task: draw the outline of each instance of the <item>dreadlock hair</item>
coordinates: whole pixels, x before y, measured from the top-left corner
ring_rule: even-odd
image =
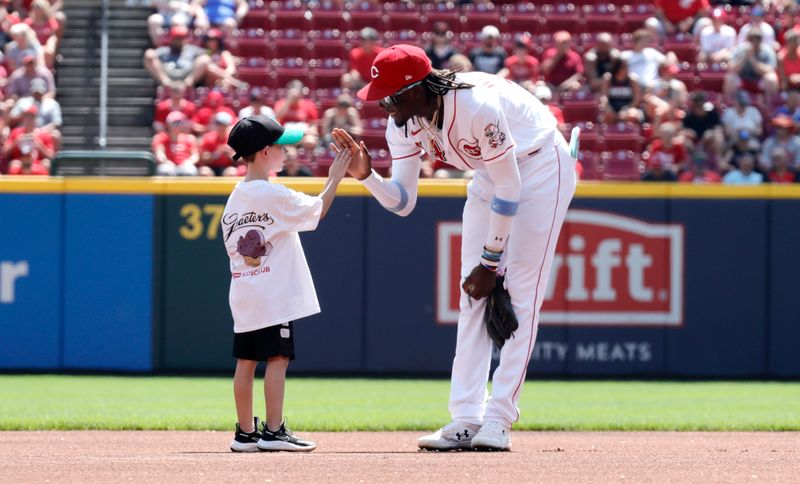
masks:
[[[452,90],[467,89],[474,87],[473,85],[455,80],[455,74],[461,70],[445,70],[433,69],[431,73],[425,78],[423,84],[428,92],[437,96],[444,96],[447,92]]]

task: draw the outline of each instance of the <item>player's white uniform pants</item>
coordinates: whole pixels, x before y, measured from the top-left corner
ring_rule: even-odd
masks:
[[[485,299],[468,301],[468,295],[461,293],[456,352],[453,364],[449,408],[453,419],[481,425],[484,420],[495,420],[509,426],[519,419],[518,401],[537,334],[539,313],[545,294],[556,244],[567,209],[575,190],[575,163],[562,136],[557,133],[555,145],[546,146],[532,158],[521,163],[522,187],[521,199],[501,265],[507,267],[506,284],[520,325],[514,336],[505,343],[500,353],[500,362],[493,376],[491,397],[487,399],[487,386],[493,345],[484,324]],[[478,175],[470,185],[463,215],[461,277],[462,282],[479,262],[489,227],[490,203],[494,190],[486,175]]]

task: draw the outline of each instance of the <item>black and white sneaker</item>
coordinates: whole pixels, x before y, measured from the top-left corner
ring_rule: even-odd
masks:
[[[254,417],[254,431],[248,433],[242,431],[238,423],[236,425],[236,431],[234,440],[231,442],[230,447],[231,451],[236,452],[255,452],[259,451],[258,444],[261,434],[258,429],[259,420],[258,417]]]
[[[298,438],[285,425],[285,420],[281,425],[280,429],[274,432],[269,430],[265,421],[262,425],[261,439],[258,442],[258,449],[265,451],[284,451],[307,452],[313,451],[316,447],[316,443]]]

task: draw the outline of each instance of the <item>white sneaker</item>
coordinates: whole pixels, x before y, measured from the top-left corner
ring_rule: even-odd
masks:
[[[478,450],[497,450],[506,451],[511,449],[510,429],[499,422],[495,421],[486,421],[472,440],[471,447]]]
[[[447,450],[470,449],[473,438],[479,431],[480,426],[464,422],[455,421],[446,425],[434,433],[429,435],[424,436],[418,439],[418,444],[419,448],[429,450]]]

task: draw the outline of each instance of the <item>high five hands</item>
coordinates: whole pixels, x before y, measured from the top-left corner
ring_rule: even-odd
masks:
[[[331,136],[334,142],[329,146],[338,153],[343,150],[348,150],[351,156],[349,165],[347,170],[350,175],[358,180],[362,180],[368,177],[371,173],[371,157],[363,141],[357,143],[348,132],[339,128],[335,128],[332,132]]]

